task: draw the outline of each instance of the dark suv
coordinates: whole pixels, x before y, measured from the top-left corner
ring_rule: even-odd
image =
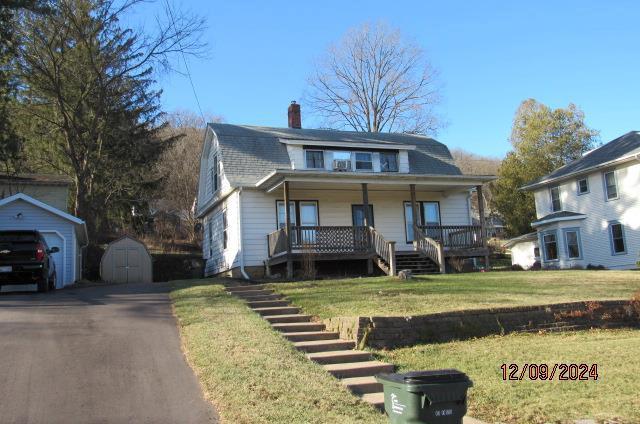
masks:
[[[0,288],[4,285],[27,284],[37,284],[38,292],[44,292],[56,288],[56,274],[55,263],[51,255],[59,251],[58,247],[49,248],[44,238],[37,230],[13,230],[11,231],[0,231]]]

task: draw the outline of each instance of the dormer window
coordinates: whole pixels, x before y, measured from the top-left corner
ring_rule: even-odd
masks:
[[[355,152],[355,167],[356,171],[373,171],[373,166],[372,153],[366,152]]]
[[[324,169],[325,165],[324,164],[324,151],[320,150],[305,150],[306,160],[306,168],[313,169]]]
[[[380,160],[381,172],[398,172],[398,155],[394,152],[390,153],[384,152],[380,152]]]

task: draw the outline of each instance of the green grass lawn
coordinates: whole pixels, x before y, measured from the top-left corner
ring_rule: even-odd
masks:
[[[521,423],[572,422],[576,419],[587,418],[595,419],[599,422],[640,423],[640,381],[637,371],[640,367],[640,330],[592,330],[572,333],[520,334],[487,337],[466,341],[418,346],[377,353],[381,359],[399,365],[402,371],[441,368],[456,368],[467,373],[475,383],[469,394],[469,415],[491,422]],[[529,364],[536,363],[577,363],[598,364],[599,381],[503,381],[501,367],[503,363]]]
[[[206,395],[214,404],[224,423],[385,423],[387,418],[355,397],[319,366],[309,361],[240,300],[224,292],[222,285],[209,280],[174,282],[175,288],[171,293],[187,358],[198,376]]]
[[[640,272],[632,271],[584,271],[495,272],[418,276],[408,281],[385,277],[345,279],[271,284],[270,288],[285,295],[297,306],[302,307],[305,312],[324,318],[343,316],[395,316],[424,314],[447,311],[521,305],[545,304],[584,300],[629,299],[635,291],[640,290]]]

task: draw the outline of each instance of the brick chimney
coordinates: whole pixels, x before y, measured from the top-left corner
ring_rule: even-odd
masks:
[[[288,127],[292,128],[301,129],[301,114],[300,105],[296,103],[297,102],[293,100],[288,108]]]

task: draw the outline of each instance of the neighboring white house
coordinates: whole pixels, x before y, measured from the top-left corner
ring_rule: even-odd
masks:
[[[238,276],[261,275],[285,264],[289,275],[305,253],[312,253],[317,261],[362,260],[378,264],[386,273],[394,273],[397,267],[414,267],[415,272],[440,271],[444,266],[446,256],[474,257],[487,255],[487,251],[481,225],[472,225],[469,206],[470,192],[494,177],[463,175],[455,165],[447,147],[431,138],[404,134],[366,133],[300,129],[299,105],[293,103],[289,109],[289,128],[274,128],[213,124],[207,126],[200,168],[197,215],[204,222],[203,253],[206,260],[205,275],[228,274]],[[413,225],[413,215],[418,215],[417,228]],[[284,205],[288,199],[290,207],[287,215]]]
[[[577,266],[602,265],[611,269],[630,269],[636,267],[640,251],[640,133],[632,131],[586,154],[581,158],[522,188],[534,192],[537,218],[532,224],[538,234],[543,268],[569,268]]]
[[[538,237],[537,233],[530,233],[508,240],[504,245],[510,252],[512,265],[517,265],[525,269],[531,269],[535,263],[540,261]]]

